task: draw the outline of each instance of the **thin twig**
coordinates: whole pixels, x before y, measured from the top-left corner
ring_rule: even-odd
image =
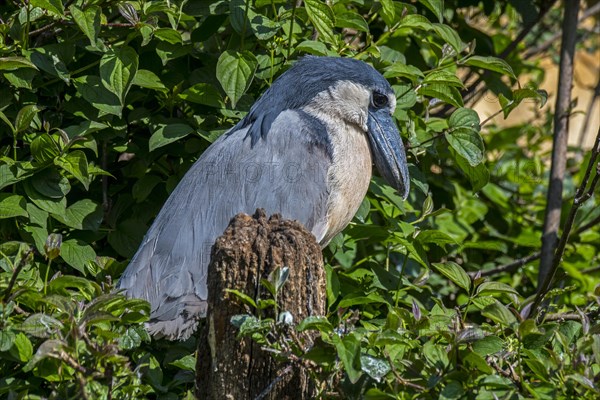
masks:
[[[529,315],[535,314],[544,297],[551,285],[565,250],[577,211],[584,202],[590,198],[596,186],[600,180],[600,162],[597,161],[600,154],[600,128],[599,128],[586,172],[584,177],[576,193],[564,227],[563,232],[553,257],[552,264],[542,283],[538,285],[538,290],[534,301],[529,311]],[[596,170],[596,174],[591,183],[589,188],[587,188],[589,179],[594,168]]]
[[[580,271],[582,274],[588,274],[600,271],[600,265],[597,266],[588,268],[587,268]]]
[[[273,389],[277,383],[281,381],[285,375],[286,375],[292,371],[292,365],[288,365],[259,395],[254,399],[257,400],[261,400],[265,398]]]
[[[558,31],[552,36],[540,45],[532,48],[526,49],[522,55],[523,59],[528,59],[537,54],[541,53],[545,51],[561,36],[562,32]],[[582,14],[578,21],[578,26],[587,19],[600,11],[600,3],[596,3],[596,4],[592,6],[587,8]]]
[[[580,321],[583,319],[582,315],[586,316],[590,319],[594,319],[600,315],[600,309],[591,312],[587,314],[571,313],[557,313],[547,314],[544,318],[545,321],[566,321],[564,320]]]
[[[16,267],[13,271],[10,282],[5,290],[4,297],[3,299],[6,304],[9,301],[12,289],[14,287],[17,278],[20,272],[27,262],[29,256],[33,253],[33,249],[31,247],[22,257]]]
[[[35,36],[48,30],[55,26],[58,22],[59,21],[55,21],[51,23],[40,28],[29,32],[29,36]]]
[[[479,272],[481,277],[496,275],[505,272],[510,272],[514,271],[528,263],[536,260],[540,258],[542,252],[536,252],[525,257],[515,260],[510,263],[499,266],[491,269],[474,272],[469,272],[470,276],[475,277]]]
[[[497,57],[503,59],[509,56],[538,23],[543,19],[546,14],[552,7],[557,0],[553,0],[548,2],[543,3],[535,20],[532,21],[521,30],[517,36]],[[463,96],[465,103],[471,99],[477,91],[480,84],[490,75],[490,71],[485,71],[470,87],[466,89]],[[465,81],[472,76],[473,72],[469,72]]]
[[[595,218],[587,223],[581,226],[577,229],[575,230],[575,234],[579,234],[599,224],[600,224],[600,215]]]
[[[414,383],[405,379],[400,375],[396,369],[394,364],[390,356],[387,352],[385,352],[385,356],[390,366],[390,368],[397,381],[402,385],[404,386],[413,388],[420,391],[425,391],[425,387],[422,386]]]

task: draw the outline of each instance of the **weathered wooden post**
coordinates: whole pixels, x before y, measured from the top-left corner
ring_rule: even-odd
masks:
[[[260,284],[260,280],[267,277],[272,270],[286,266],[289,270],[289,278],[278,297],[283,309],[289,311],[297,322],[311,315],[324,315],[326,307],[325,277],[321,249],[313,235],[297,222],[283,219],[277,214],[268,219],[263,210],[258,210],[253,217],[241,213],[233,219],[223,235],[218,239],[212,249],[208,280],[209,295],[207,317],[201,329],[196,370],[196,394],[199,399],[227,399],[238,400],[262,398],[267,399],[312,399],[314,391],[306,371],[296,364],[282,364],[275,361],[255,343],[248,338],[236,339],[237,330],[230,322],[232,316],[246,313],[245,308],[225,289],[237,289],[254,298],[267,298],[265,290]]]

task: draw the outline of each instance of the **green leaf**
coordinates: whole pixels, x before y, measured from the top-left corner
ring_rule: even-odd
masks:
[[[132,219],[127,219],[123,221],[119,221],[115,229],[108,233],[108,242],[115,251],[122,256],[128,258],[133,256],[136,251],[148,228],[143,221]]]
[[[25,181],[23,185],[26,194],[29,200],[33,202],[39,208],[54,215],[63,215],[65,211],[67,203],[66,201],[66,197],[56,198],[50,198],[39,193],[35,188],[31,182]]]
[[[369,214],[371,206],[369,200],[365,197],[362,202],[355,216],[361,223],[365,223],[366,218]]]
[[[225,92],[228,96],[234,109],[238,101],[248,88],[252,80],[258,64],[256,57],[251,52],[247,51],[239,52],[229,50],[222,53],[217,62],[217,78],[221,84]]]
[[[154,31],[154,37],[162,41],[177,45],[182,43],[182,37],[180,33],[176,30],[171,28],[159,28]]]
[[[74,239],[70,239],[62,242],[61,248],[60,257],[68,264],[75,269],[85,274],[87,268],[86,267],[87,263],[95,261],[96,254],[92,247],[79,240]]]
[[[30,223],[34,224],[40,227],[47,227],[47,219],[49,215],[47,212],[42,210],[36,206],[32,203],[27,203],[27,211],[29,215]],[[44,241],[46,238],[44,236]]]
[[[503,342],[500,338],[496,336],[491,335],[483,338],[477,341],[472,344],[473,351],[482,356],[486,356],[500,352],[503,348]]]
[[[320,332],[328,333],[333,332],[333,327],[326,317],[322,316],[309,316],[299,323],[296,329],[300,332],[308,330],[316,330]]]
[[[424,80],[424,84],[431,85],[438,85],[441,89],[446,85],[462,88],[465,87],[463,83],[455,74],[445,70],[438,70],[430,73],[426,75]]]
[[[443,0],[419,0],[419,2],[429,9],[429,10],[433,12],[436,17],[437,17],[439,22],[441,23],[443,22],[443,18],[444,4]]]
[[[335,26],[342,28],[348,28],[363,32],[369,32],[369,27],[367,22],[362,16],[355,12],[344,12],[340,13],[335,13]]]
[[[71,186],[67,178],[61,175],[56,168],[47,168],[33,175],[30,181],[36,191],[45,196],[51,198],[60,199],[70,192]]]
[[[316,41],[310,40],[305,40],[299,44],[295,47],[295,51],[301,53],[306,53],[314,55],[323,56],[328,55],[328,51],[327,47],[324,43]]]
[[[454,381],[449,381],[440,393],[439,400],[448,400],[461,399],[466,394],[460,382]]]
[[[58,358],[61,351],[66,347],[65,343],[60,340],[56,339],[49,339],[42,343],[38,348],[35,354],[23,368],[23,371],[28,372],[32,370],[38,363],[44,359],[51,357],[54,358]]]
[[[380,14],[386,25],[390,27],[394,25],[395,19],[395,10],[394,1],[390,0],[379,0],[382,8]]]
[[[369,355],[361,354],[360,358],[361,370],[367,374],[376,381],[379,382],[392,370],[389,364],[386,360],[373,357]]]
[[[30,61],[27,58],[19,56],[11,56],[9,57],[0,57],[0,71],[11,71],[22,68],[30,68],[35,70],[39,69]]]
[[[119,100],[121,105],[125,105],[125,98],[136,74],[138,67],[138,56],[134,49],[128,46],[118,47],[115,51],[110,51],[103,56],[100,63],[100,75],[101,81],[105,88],[109,90],[116,95]]]
[[[28,69],[19,69],[15,71],[4,72],[3,74],[7,81],[8,80],[10,84],[16,88],[25,88],[31,90],[32,88],[32,82],[38,73],[36,70]]]
[[[31,315],[19,326],[19,330],[23,331],[29,335],[40,338],[45,338],[63,328],[63,324],[57,319],[47,314],[38,313]]]
[[[163,180],[156,175],[152,174],[146,174],[139,179],[133,186],[132,191],[132,195],[135,200],[139,203],[145,200],[156,186],[158,184]]]
[[[399,77],[405,77],[409,79],[413,82],[417,82],[420,78],[424,78],[424,75],[421,70],[414,66],[405,64],[400,62],[396,62],[383,73],[386,78]]]
[[[243,320],[239,328],[239,337],[248,336],[255,334],[253,333],[258,333],[265,330],[265,326],[261,323],[262,321],[257,318],[253,316],[247,315]],[[232,324],[234,323],[233,319],[235,318],[235,315],[232,319]]]
[[[268,281],[273,285],[274,291],[274,297],[278,294],[285,283],[289,277],[289,267],[283,267],[281,268],[276,268],[270,273],[268,277]]]
[[[507,118],[510,113],[525,99],[532,99],[540,103],[540,108],[545,105],[548,97],[548,93],[544,90],[536,90],[527,88],[525,89],[518,89],[512,92],[512,100],[510,100],[501,93],[499,95],[499,101],[503,112],[504,118]]]
[[[150,336],[144,328],[143,326],[133,326],[129,327],[123,335],[119,337],[119,346],[124,349],[128,350],[136,348],[140,346],[143,341],[150,342],[151,340]]]
[[[33,7],[39,7],[44,10],[48,11],[53,14],[60,16],[64,16],[64,8],[61,0],[31,0],[29,4]]]
[[[221,93],[212,85],[207,83],[198,83],[182,92],[179,96],[182,100],[190,102],[204,105],[216,108],[224,108],[224,104]]]
[[[159,127],[152,135],[149,142],[149,151],[153,151],[161,147],[178,140],[194,132],[194,129],[188,125],[179,123],[175,123],[177,124],[161,125]]]
[[[425,17],[421,15],[415,14],[409,14],[402,18],[400,27],[405,28],[410,28],[428,31],[428,30],[432,29],[432,25],[430,21]]]
[[[452,148],[450,148],[450,153],[455,161],[457,165],[460,169],[467,177],[472,187],[473,192],[477,192],[483,188],[488,183],[490,178],[490,174],[487,168],[483,162],[474,167],[470,163],[470,162],[459,154]]]
[[[345,371],[351,383],[356,383],[360,378],[362,374],[361,370],[357,368],[360,361],[360,341],[355,332],[352,332],[341,338],[337,335],[333,335],[332,339],[336,348],[339,358],[342,362]]]
[[[576,373],[568,375],[565,378],[568,380],[574,381],[574,382],[578,383],[587,389],[595,391],[597,395],[598,394],[598,390],[594,382],[587,377],[583,375]]]
[[[121,115],[122,106],[119,99],[115,94],[104,87],[99,76],[88,75],[79,78],[75,78],[73,82],[79,94],[94,107],[105,114],[111,114],[120,117]]]
[[[167,90],[165,86],[157,75],[151,71],[143,69],[139,69],[136,73],[131,85],[136,85],[145,88],[160,91],[165,91]]]
[[[48,289],[51,293],[55,293],[66,296],[71,297],[72,300],[79,301],[82,297],[89,301],[98,296],[101,291],[100,286],[96,283],[83,277],[68,275],[63,275],[52,280],[48,285]],[[77,294],[77,292],[83,296],[77,296],[76,298],[72,298],[72,294]],[[73,288],[76,292],[68,290]]]
[[[84,199],[76,202],[67,208],[62,215],[52,215],[55,219],[68,226],[75,229],[96,231],[99,227],[103,218],[103,210],[101,206],[89,199]]]
[[[242,292],[238,290],[231,289],[227,289],[224,291],[231,294],[241,301],[241,302],[250,306],[257,309],[257,305],[254,299]]]
[[[31,152],[35,160],[41,163],[44,163],[48,161],[53,161],[60,153],[60,149],[56,143],[48,133],[43,133],[36,137],[31,143]]]
[[[12,347],[15,340],[16,335],[14,332],[7,330],[4,329],[0,330],[0,352],[6,352]]]
[[[76,150],[59,157],[54,160],[55,165],[56,165],[72,175],[79,181],[82,183],[86,190],[89,188],[89,184],[88,165],[87,158],[84,152],[80,150]]]
[[[282,26],[280,23],[272,20],[263,15],[256,13],[250,8],[248,12],[248,17],[250,21],[250,26],[255,36],[260,40],[267,40],[275,36]]]
[[[500,324],[504,326],[510,326],[516,323],[517,321],[515,317],[511,311],[505,306],[496,300],[495,302],[489,305],[482,310],[481,314],[495,322]]]
[[[17,217],[20,216],[27,217],[29,216],[26,209],[27,203],[25,199],[21,196],[16,194],[4,193],[0,193],[0,219]]]
[[[35,105],[26,105],[19,111],[15,120],[15,129],[17,134],[23,132],[28,129],[33,119],[37,114],[41,110]]]
[[[466,65],[472,66],[500,73],[504,75],[507,75],[515,79],[516,79],[514,72],[508,63],[500,58],[489,56],[485,57],[481,56],[470,56],[465,62]]]
[[[64,82],[68,84],[71,78],[70,73],[66,64],[68,62],[73,58],[74,46],[73,47],[67,43],[63,43],[59,44],[50,44],[43,47],[39,47],[32,49],[30,56],[32,63],[36,65],[39,69],[59,78]]]
[[[480,124],[478,114],[473,110],[465,108],[458,108],[451,116],[448,122],[450,129],[445,135],[448,142],[458,154],[468,161],[469,164],[474,167],[478,165],[483,161],[484,155],[484,147],[483,140],[479,134]]]
[[[458,33],[451,27],[447,25],[439,23],[433,23],[432,26],[434,30],[446,43],[450,45],[456,54],[460,54],[465,46]]]
[[[466,351],[468,353],[460,358],[468,365],[477,369],[485,374],[492,374],[494,370],[489,366],[485,358],[475,352]]]
[[[335,24],[335,16],[329,5],[319,0],[305,0],[304,5],[309,18],[314,27],[324,40],[326,43],[335,43],[336,40],[334,35],[333,28]]]
[[[26,335],[20,332],[16,335],[13,344],[13,346],[10,350],[10,354],[22,362],[28,362],[32,358],[33,354],[33,347],[30,340],[28,339]]]
[[[479,295],[486,295],[500,293],[508,293],[518,295],[520,294],[512,287],[504,283],[498,282],[484,282],[477,287],[476,294]]]
[[[16,130],[13,124],[12,123],[2,111],[0,111],[0,119],[8,125],[14,137]]]
[[[375,292],[373,292],[366,295],[362,293],[354,293],[347,295],[342,299],[338,305],[339,308],[345,308],[357,305],[366,304],[378,303],[385,304],[386,300],[382,296]]]
[[[102,11],[100,7],[95,5],[89,6],[84,10],[74,5],[71,5],[70,10],[71,14],[76,23],[84,34],[88,37],[92,46],[97,48],[98,36],[100,32],[101,25]]]
[[[417,101],[417,97],[414,89],[411,84],[402,84],[398,85],[394,85],[392,87],[397,98],[397,110],[407,110],[411,108],[415,105]]]
[[[456,284],[458,286],[469,292],[471,287],[471,280],[468,275],[461,266],[451,261],[449,261],[443,264],[439,263],[432,263],[436,270]]]
[[[192,355],[189,354],[177,360],[170,363],[170,365],[172,365],[183,370],[191,371],[193,372],[195,371],[196,363],[196,358]]]
[[[426,231],[421,231],[417,237],[417,241],[423,244],[428,243],[432,243],[442,247],[447,244],[457,244],[456,240],[449,235],[444,232],[440,230],[424,230]]]
[[[418,89],[418,93],[421,95],[430,97],[436,99],[457,107],[463,107],[463,100],[457,88],[449,85],[432,84],[427,86],[423,86]]]
[[[464,128],[473,130],[476,132],[480,132],[480,120],[477,112],[471,109],[465,108],[459,108],[449,117],[448,123],[450,128]]]

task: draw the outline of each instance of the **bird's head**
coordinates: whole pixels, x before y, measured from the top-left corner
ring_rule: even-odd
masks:
[[[272,116],[288,109],[314,108],[332,117],[342,119],[345,123],[354,124],[361,128],[368,137],[375,164],[381,176],[406,199],[410,184],[405,150],[397,128],[392,116],[396,106],[396,97],[390,85],[384,77],[371,66],[359,60],[342,58],[306,56],[297,61],[290,69],[280,76],[255,104],[248,115],[248,122],[252,119],[256,119],[260,110],[267,110]]]

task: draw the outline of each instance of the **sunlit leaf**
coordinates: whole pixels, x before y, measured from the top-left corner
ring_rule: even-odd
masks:
[[[256,57],[249,51],[238,52],[229,50],[222,53],[217,63],[217,78],[232,103],[232,107],[235,107],[238,101],[245,92],[252,81],[255,72],[258,65]]]
[[[436,270],[449,279],[458,286],[469,292],[471,287],[471,280],[468,275],[463,268],[454,262],[450,261],[443,264],[441,263],[432,263],[432,264]]]
[[[328,4],[325,3],[319,0],[305,0],[304,3],[308,16],[315,28],[323,38],[325,42],[331,43],[335,43],[335,37],[333,32],[333,28],[335,24],[335,19],[334,14]]]

